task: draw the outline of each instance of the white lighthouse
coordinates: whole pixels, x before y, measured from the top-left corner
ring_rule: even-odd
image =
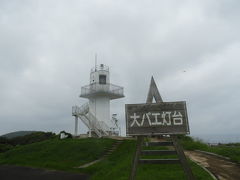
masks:
[[[109,67],[102,64],[100,66],[96,66],[91,69],[90,76],[90,84],[82,87],[80,97],[89,99],[89,102],[85,104],[80,107],[76,106],[73,106],[72,115],[75,116],[75,135],[77,135],[78,118],[80,118],[83,122],[89,129],[89,136],[95,135],[99,137],[113,135],[114,123],[112,123],[112,119],[110,117],[110,100],[124,97],[123,91],[123,87],[118,86],[110,83],[110,78]]]

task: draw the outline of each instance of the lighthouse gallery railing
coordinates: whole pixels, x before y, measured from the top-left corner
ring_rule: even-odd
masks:
[[[93,94],[98,93],[107,93],[121,96],[125,96],[123,94],[123,87],[111,84],[106,84],[92,83],[92,84],[84,86],[81,89],[81,96]]]

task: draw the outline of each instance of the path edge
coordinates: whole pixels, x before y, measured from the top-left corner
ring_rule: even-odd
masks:
[[[205,167],[203,166],[199,163],[195,161],[191,158],[188,156],[188,157],[191,161],[195,163],[203,169],[215,180],[219,180],[214,174]]]
[[[232,160],[228,157],[223,156],[218,154],[212,153],[214,152],[210,152],[199,150],[193,150],[197,152],[198,152],[212,156],[214,156],[220,158],[224,160],[228,160],[227,161],[238,166],[240,166],[240,164],[237,162]]]

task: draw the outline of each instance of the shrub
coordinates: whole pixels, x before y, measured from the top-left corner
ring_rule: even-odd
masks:
[[[0,153],[5,152],[13,148],[13,146],[9,144],[0,144]]]
[[[11,141],[5,137],[0,137],[0,144],[11,144]]]
[[[189,150],[206,150],[208,149],[208,145],[203,142],[199,139],[195,140],[191,137],[189,136],[181,136],[180,138],[180,142],[184,148],[184,149]]]
[[[22,145],[29,144],[42,141],[56,137],[56,135],[54,133],[50,132],[36,132],[23,136],[21,136],[13,138],[10,140],[10,144],[15,145],[13,146],[18,145]]]

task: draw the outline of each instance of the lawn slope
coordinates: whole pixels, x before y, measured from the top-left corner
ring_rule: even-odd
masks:
[[[102,156],[107,148],[111,147],[114,140],[110,139],[96,139],[92,138],[88,139],[68,139],[60,140],[56,138],[49,140],[40,142],[27,145],[23,145],[15,147],[15,148],[4,153],[0,153],[0,164],[11,164],[27,166],[47,168],[49,169],[70,170],[74,167],[81,165],[96,159]]]
[[[106,159],[96,164],[85,169],[79,171],[86,173],[91,174],[91,180],[127,180],[130,174],[131,169],[131,165],[135,151],[136,145],[136,141],[132,140],[125,140],[119,147],[115,152]],[[183,171],[182,167],[179,165],[170,165],[148,164],[143,165],[138,165],[136,179],[139,180],[185,180],[186,178]],[[201,167],[190,161],[189,162],[194,174],[197,180],[212,180],[212,177],[204,170]],[[166,157],[161,158],[167,158]]]
[[[83,169],[73,168],[78,166],[97,159],[103,155],[106,149],[110,148],[115,141],[115,140],[103,138],[99,139],[91,138],[86,139],[64,139],[66,140],[52,139],[27,145],[22,145],[15,147],[15,148],[4,153],[0,153],[0,164],[11,164],[35,167],[80,172],[91,175],[91,180],[124,180],[128,179],[131,169],[131,165],[136,146],[136,140],[124,140],[112,154],[98,163]],[[149,180],[147,179],[156,180],[184,180],[185,178],[183,171],[180,165],[139,165],[137,172],[137,180]],[[195,175],[198,180],[211,180],[211,177],[199,166],[191,162],[191,166]]]

